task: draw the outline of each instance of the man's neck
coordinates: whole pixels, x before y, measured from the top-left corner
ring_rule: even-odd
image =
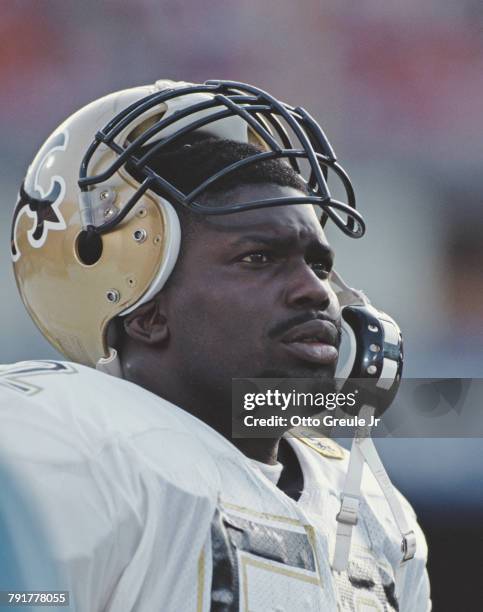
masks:
[[[259,438],[250,439],[246,438],[228,438],[241,452],[251,459],[274,466],[278,460],[279,443],[281,439]]]
[[[277,461],[279,442],[279,438],[258,438],[250,439],[232,438],[231,425],[231,412],[230,408],[231,398],[213,397],[206,399],[206,394],[197,390],[190,389],[189,385],[181,384],[172,377],[165,379],[147,379],[144,375],[146,369],[133,367],[129,361],[123,363],[125,378],[183,409],[203,421],[234,444],[238,449],[248,457],[264,463],[275,465]],[[203,397],[202,402],[199,397]]]

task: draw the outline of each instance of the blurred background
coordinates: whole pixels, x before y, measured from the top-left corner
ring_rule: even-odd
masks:
[[[381,1],[265,0],[136,0],[85,0],[78,2],[58,0],[0,2],[0,129],[3,137],[0,153],[0,212],[1,362],[57,357],[28,318],[17,295],[9,258],[9,227],[16,194],[29,162],[46,137],[63,119],[84,104],[111,91],[167,78],[199,82],[211,78],[225,78],[253,83],[292,104],[306,107],[323,125],[341,161],[353,179],[360,208],[369,224],[366,237],[356,242],[328,229],[337,253],[337,267],[350,284],[364,289],[375,304],[395,317],[405,334],[406,376],[479,378],[483,368],[483,4],[478,0]],[[475,439],[377,441],[392,478],[413,503],[429,539],[434,610],[480,610],[483,604],[476,567],[480,567],[483,536],[483,442]]]

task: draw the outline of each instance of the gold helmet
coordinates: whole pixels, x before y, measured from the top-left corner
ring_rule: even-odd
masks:
[[[364,233],[364,222],[355,208],[355,198],[349,179],[337,162],[333,151],[320,127],[303,109],[290,107],[256,88],[236,82],[208,81],[201,85],[159,80],[154,85],[138,87],[113,93],[85,106],[61,124],[45,142],[31,164],[21,188],[12,223],[11,250],[17,284],[26,308],[45,337],[61,352],[71,360],[91,366],[111,360],[116,353],[107,346],[107,326],[115,317],[129,313],[161,290],[176,262],[180,244],[180,228],[175,206],[182,206],[201,214],[223,214],[265,206],[311,203],[322,207],[324,223],[329,216],[348,236],[359,237]],[[255,143],[259,152],[237,162],[210,177],[189,194],[184,194],[150,168],[149,161],[156,152],[194,131],[205,132],[211,137]],[[198,203],[196,197],[219,178],[247,164],[274,158],[285,158],[307,183],[307,196],[238,203],[222,209]],[[326,183],[327,169],[334,171],[346,188],[347,204],[332,199]],[[137,169],[144,180],[136,180],[126,167],[130,164]],[[304,176],[300,168],[301,159],[308,169]]]

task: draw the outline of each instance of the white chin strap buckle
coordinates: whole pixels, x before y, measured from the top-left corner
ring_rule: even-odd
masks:
[[[339,523],[346,525],[355,526],[358,522],[359,498],[351,495],[347,494],[343,497],[339,513],[337,514],[336,519]]]
[[[414,558],[416,552],[417,544],[416,536],[413,530],[403,534],[403,538],[401,548],[403,555],[402,561],[404,562],[410,560]]]

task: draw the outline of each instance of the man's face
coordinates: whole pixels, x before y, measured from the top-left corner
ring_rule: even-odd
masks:
[[[186,239],[185,247],[169,282],[163,292],[169,329],[169,342],[167,349],[176,368],[186,376],[187,384],[194,384],[201,390],[227,390],[234,377],[333,377],[338,356],[340,313],[338,301],[328,281],[333,262],[333,255],[314,210],[310,204],[259,209],[209,218]],[[241,202],[258,199],[304,195],[296,189],[265,184],[244,186],[223,195],[224,200]]]

